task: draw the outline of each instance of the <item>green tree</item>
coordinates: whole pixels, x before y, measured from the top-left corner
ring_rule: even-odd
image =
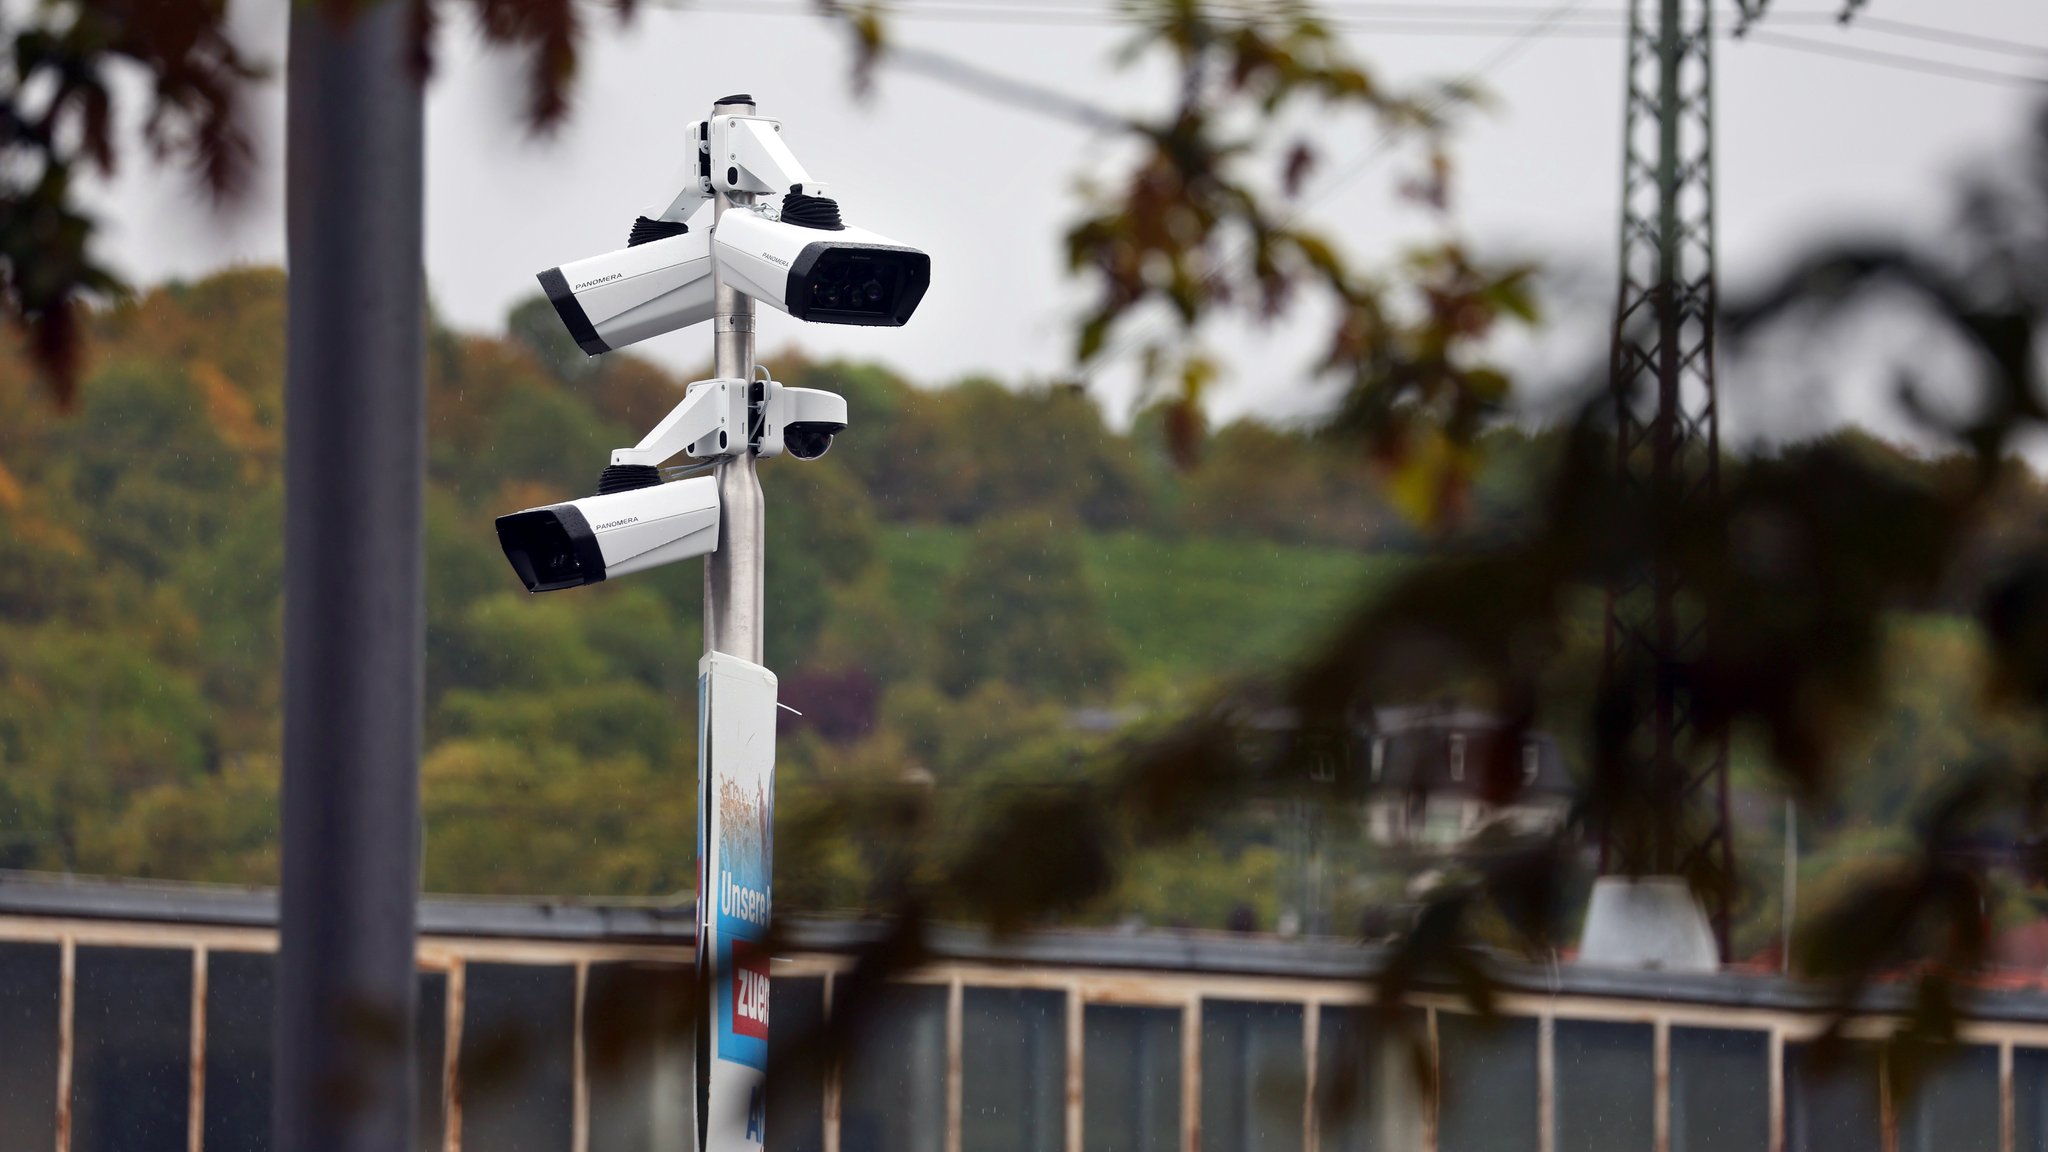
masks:
[[[603,358],[588,356],[569,334],[552,302],[544,295],[536,294],[514,306],[507,315],[506,332],[511,341],[526,348],[548,374],[557,380],[566,383],[597,373],[606,362]]]
[[[1077,525],[1047,512],[1025,512],[1004,518],[977,531],[965,562],[947,584],[936,624],[934,668],[936,682],[957,696],[984,681],[995,680],[1068,700],[1107,697],[1125,661],[1110,635],[1087,576]]]
[[[1181,478],[1183,523],[1189,530],[1205,535],[1369,547],[1400,540],[1410,532],[1380,494],[1368,463],[1345,445],[1246,419],[1224,426],[1204,443],[1202,463]]]
[[[875,525],[869,500],[856,479],[834,464],[833,457],[815,464],[786,457],[770,461],[760,472],[768,510],[766,518],[766,654],[770,667],[794,669],[811,662],[831,611],[835,590],[857,585],[866,578],[876,560]]]
[[[689,769],[654,769],[636,754],[590,756],[562,743],[529,744],[505,739],[449,740],[433,748],[422,763],[423,813],[426,824],[425,884],[430,890],[506,894],[570,894],[593,891],[657,894],[688,890],[692,882],[695,802]]]

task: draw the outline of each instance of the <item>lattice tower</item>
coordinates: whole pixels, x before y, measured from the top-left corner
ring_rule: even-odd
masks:
[[[1632,506],[1653,508],[1662,527],[1683,522],[1687,506],[1714,499],[1720,481],[1714,337],[1716,317],[1713,44],[1712,0],[1633,0],[1628,51],[1620,287],[1611,363],[1619,480]],[[1699,739],[1684,671],[1700,654],[1704,639],[1700,612],[1675,563],[1676,535],[1653,523],[1644,534],[1636,563],[1607,590],[1607,675],[1640,678],[1627,721],[1625,756],[1653,801],[1670,815],[1657,836],[1610,838],[1602,852],[1604,870],[1688,875],[1704,895],[1724,959],[1728,956],[1734,861],[1730,831],[1726,741]]]

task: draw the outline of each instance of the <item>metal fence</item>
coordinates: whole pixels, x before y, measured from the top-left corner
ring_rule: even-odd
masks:
[[[849,962],[836,929],[775,963],[769,1147],[790,1152],[1857,1152],[2048,1152],[2048,1002],[2021,996],[1967,1027],[1963,1046],[1934,1065],[1910,1100],[1888,1095],[1872,1017],[1838,1063],[1820,1066],[1811,1045],[1827,1017],[1793,986],[1754,977],[1593,979],[1566,966],[1511,988],[1490,1020],[1470,1015],[1452,994],[1420,994],[1387,1014],[1371,1005],[1366,984],[1334,967],[1357,949],[1070,935],[1042,944],[937,949],[942,959],[896,986],[835,1076],[790,1049],[832,1010]],[[71,1152],[249,1152],[270,1148],[273,936],[258,910],[223,923],[57,914],[46,899],[28,912],[0,900],[0,1148]],[[470,933],[427,931],[419,948],[420,1152],[684,1152],[691,1147],[688,940],[602,922],[564,931],[565,915],[534,907]],[[1423,1076],[1441,1085],[1434,1107],[1417,1088]]]

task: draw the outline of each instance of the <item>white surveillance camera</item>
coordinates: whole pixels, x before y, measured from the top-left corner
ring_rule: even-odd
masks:
[[[716,481],[708,477],[694,477],[521,511],[496,518],[496,530],[505,555],[529,592],[544,592],[586,585],[714,551],[718,544],[720,507]]]
[[[629,247],[549,269],[537,277],[570,334],[586,354],[593,356],[710,319],[713,313],[712,243],[709,228],[676,221],[641,218],[634,224]]]
[[[572,337],[588,355],[597,355],[712,318],[714,311],[714,263],[725,281],[751,298],[809,322],[890,327],[906,324],[930,285],[930,256],[870,231],[843,225],[837,204],[823,195],[826,185],[812,178],[784,143],[779,122],[755,116],[724,114],[690,124],[685,134],[691,156],[673,199],[635,221],[627,248],[546,270],[538,278]],[[779,196],[779,205],[734,203],[717,212],[717,195]]]
[[[848,410],[845,398],[835,393],[815,389],[787,387],[772,381],[766,381],[767,392],[759,434],[755,443],[756,454],[765,457],[786,453],[799,460],[815,460],[828,452],[834,436],[846,430]]]
[[[895,327],[907,322],[930,285],[930,256],[867,230],[840,224],[837,207],[831,201],[794,192],[784,198],[780,220],[756,206],[734,206],[718,220],[712,240],[713,253],[729,283],[754,299],[784,311],[797,319],[818,323]]]

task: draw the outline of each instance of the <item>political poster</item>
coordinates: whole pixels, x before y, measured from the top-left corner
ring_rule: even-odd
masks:
[[[700,1044],[699,1085],[704,1152],[747,1152],[764,1148],[770,990],[769,956],[766,943],[772,905],[772,844],[777,680],[767,668],[721,653],[711,653],[700,662],[700,814],[698,823],[699,971],[707,997],[708,1044]]]

